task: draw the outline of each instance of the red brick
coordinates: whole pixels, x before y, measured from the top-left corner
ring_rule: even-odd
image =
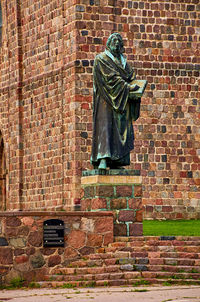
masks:
[[[134,196],[137,197],[141,197],[142,195],[142,186],[138,185],[137,187],[135,184],[134,189]]]
[[[87,199],[83,198],[81,201],[81,210],[83,211],[87,211],[91,210],[92,200],[93,199]]]
[[[129,235],[132,236],[142,236],[143,234],[143,224],[141,223],[133,223],[129,225]]]
[[[136,217],[135,221],[138,222],[142,222],[143,220],[143,210],[138,210],[140,211],[136,211]]]
[[[114,199],[111,199],[110,202],[110,208],[111,210],[116,209],[126,209],[127,207],[127,200],[124,198],[118,198]]]
[[[131,197],[132,195],[132,186],[128,185],[124,186],[126,185],[122,186],[122,185],[120,186],[116,186],[116,193],[117,197]]]
[[[171,206],[162,206],[163,213],[164,212],[173,212],[173,207]]]
[[[100,185],[102,186],[97,186],[96,189],[96,196],[105,197],[113,197],[114,193],[114,187],[112,186],[107,185],[109,186]]]
[[[123,222],[127,222],[131,221],[131,222],[135,221],[135,211],[133,210],[121,210],[120,212],[119,210],[118,219],[119,221]]]
[[[107,232],[104,236],[103,243],[104,246],[106,246],[111,243],[113,242],[113,231],[108,233]]]
[[[127,236],[127,226],[124,224],[114,224],[114,236]]]
[[[128,200],[129,208],[132,209],[136,210],[137,209],[142,209],[142,198],[133,198]]]
[[[96,209],[94,210],[99,209],[107,209],[107,204],[106,199],[100,198],[93,198],[91,201],[91,209]]]

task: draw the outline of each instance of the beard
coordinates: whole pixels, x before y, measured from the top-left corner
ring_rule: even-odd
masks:
[[[110,46],[110,48],[109,49],[111,53],[115,56],[120,56],[120,55],[122,52],[122,47],[121,49],[120,45],[113,45],[115,46]]]

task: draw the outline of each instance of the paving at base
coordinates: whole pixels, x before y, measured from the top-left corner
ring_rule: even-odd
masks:
[[[119,302],[165,302],[169,301],[176,302],[200,302],[200,286],[179,286],[161,287],[156,286],[154,287],[115,287],[99,288],[55,289],[41,289],[7,290],[0,290],[0,302],[6,301],[15,302],[33,302],[37,301],[42,302],[62,302],[70,299],[74,302],[78,301],[82,302],[90,300],[100,302],[98,301],[108,302],[112,301]]]

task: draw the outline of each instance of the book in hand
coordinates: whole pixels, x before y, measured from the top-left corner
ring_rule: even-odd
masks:
[[[142,97],[143,94],[147,85],[147,81],[145,80],[134,80],[130,83],[132,90],[131,88],[130,93],[131,97]],[[139,86],[138,90],[137,87],[137,86]]]

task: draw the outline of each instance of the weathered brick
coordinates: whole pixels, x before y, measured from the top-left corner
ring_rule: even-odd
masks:
[[[94,210],[99,209],[107,209],[107,203],[106,199],[100,198],[93,198],[91,201],[91,209],[96,209]]]
[[[131,197],[132,195],[132,186],[128,185],[124,186],[116,186],[116,193],[117,197]]]
[[[129,232],[130,236],[142,236],[143,234],[143,224],[141,223],[133,223],[129,225]]]
[[[134,186],[134,196],[137,197],[138,197],[142,196],[142,186],[138,185],[136,186]]]
[[[114,193],[114,187],[112,186],[107,185],[109,186],[100,185],[102,186],[97,186],[96,189],[96,196],[105,197],[113,197]]]
[[[116,209],[116,210],[121,209],[126,209],[127,207],[127,200],[124,198],[118,198],[114,199],[111,199],[110,202],[110,208],[111,210]]]
[[[135,211],[133,210],[121,210],[120,212],[119,210],[118,219],[119,221],[123,222],[127,222],[131,221],[131,222],[135,221]]]
[[[114,236],[127,236],[127,226],[124,224],[114,224]]]

